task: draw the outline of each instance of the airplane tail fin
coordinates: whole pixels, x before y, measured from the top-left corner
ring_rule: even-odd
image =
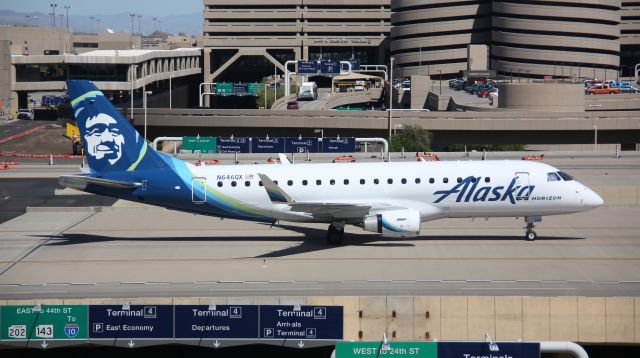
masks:
[[[151,148],[124,116],[120,114],[93,82],[86,80],[68,80],[66,85],[85,150],[88,163],[92,171],[98,173],[112,171],[131,171],[158,168],[166,165],[158,153]]]

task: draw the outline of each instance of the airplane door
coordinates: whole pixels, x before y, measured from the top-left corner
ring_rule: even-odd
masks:
[[[515,175],[516,183],[516,187],[520,188],[525,186],[529,186],[529,181],[530,177],[528,172],[516,172]],[[516,196],[516,200],[526,200],[526,195],[528,194],[528,190],[525,190],[522,197],[518,196]],[[520,191],[519,190],[515,193],[519,193]]]
[[[206,190],[206,177],[193,177],[192,180],[192,202],[198,204],[202,204],[206,202],[207,191]]]

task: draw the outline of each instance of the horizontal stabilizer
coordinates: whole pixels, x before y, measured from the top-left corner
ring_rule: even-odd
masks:
[[[142,186],[142,183],[117,181],[113,180],[91,177],[92,176],[74,175],[68,176],[62,176],[58,179],[58,183],[62,186],[67,187],[78,190],[84,191],[88,184],[104,187],[118,189],[134,189]]]

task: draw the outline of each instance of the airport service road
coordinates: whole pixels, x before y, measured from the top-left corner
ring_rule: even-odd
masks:
[[[325,226],[312,224],[301,227],[286,223],[274,228],[261,224],[218,219],[118,202],[112,207],[97,211],[73,209],[36,209],[0,225],[0,299],[114,297],[247,296],[366,295],[454,295],[639,296],[640,289],[640,206],[607,206],[585,213],[546,218],[536,229],[541,237],[535,243],[522,240],[522,221],[513,219],[472,220],[468,219],[446,219],[423,224],[422,237],[415,239],[382,239],[355,228],[348,228],[344,246],[330,247],[325,242]]]

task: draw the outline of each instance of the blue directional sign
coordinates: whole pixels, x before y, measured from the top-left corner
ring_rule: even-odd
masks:
[[[305,153],[307,152],[314,153],[318,151],[318,138],[314,137],[285,137],[285,148],[287,153]]]
[[[249,142],[248,137],[217,137],[217,153],[232,153],[236,152],[243,153],[249,153]]]
[[[223,339],[258,339],[258,306],[254,305],[217,305],[213,306],[203,305],[175,305],[175,339],[204,339],[208,338]]]
[[[342,340],[343,336],[343,307],[339,306],[312,306],[260,305],[260,339],[282,339],[303,340],[307,339],[320,340]]]
[[[359,70],[360,68],[360,61],[357,59],[351,59],[347,61],[351,64],[351,70]]]
[[[265,138],[261,138],[253,137],[251,146],[252,150],[252,153],[285,153],[285,142],[284,138],[280,137]]]
[[[355,152],[356,146],[356,142],[354,137],[324,137],[322,143],[322,152]]]
[[[298,63],[297,73],[300,74],[317,74],[318,68],[317,62],[315,60],[307,61],[303,61],[299,60]]]
[[[336,74],[340,72],[340,65],[339,61],[335,60],[320,60],[320,72],[324,74]]]
[[[540,358],[540,344],[529,342],[497,342],[493,345],[485,342],[438,342],[438,357],[500,357],[523,358]]]
[[[132,305],[127,308],[122,305],[89,305],[89,339],[173,339],[173,305]]]

